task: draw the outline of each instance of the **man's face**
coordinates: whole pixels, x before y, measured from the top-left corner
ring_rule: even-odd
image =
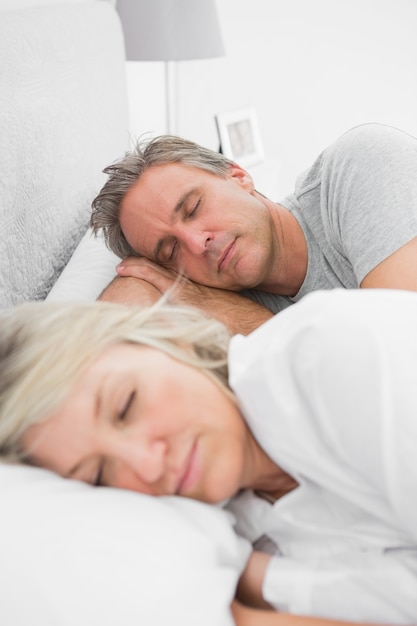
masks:
[[[138,254],[169,268],[183,272],[189,278],[204,285],[234,290],[257,287],[262,283],[270,269],[274,256],[275,237],[271,215],[262,197],[255,192],[252,178],[238,166],[232,166],[225,178],[198,168],[176,163],[170,163],[150,167],[129,190],[122,202],[120,213],[120,224],[127,241]]]

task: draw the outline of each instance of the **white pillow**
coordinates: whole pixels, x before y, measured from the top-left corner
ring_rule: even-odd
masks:
[[[116,275],[116,265],[122,260],[106,247],[102,233],[95,237],[90,229],[88,229],[75,250],[68,263],[47,296],[46,300],[59,300],[63,301],[76,300],[96,300],[103,290],[112,280]]]
[[[64,479],[45,470],[30,467],[0,465],[0,499],[1,503],[0,570],[1,622],[8,626],[25,626],[29,624],[47,626],[176,626],[233,626],[230,607],[239,574],[248,556],[250,547],[234,533],[229,514],[220,508],[177,497],[155,498],[117,489],[97,488],[75,481]]]

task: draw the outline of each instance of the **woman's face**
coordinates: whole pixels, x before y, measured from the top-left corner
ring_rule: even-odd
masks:
[[[43,422],[30,427],[23,438],[23,447],[29,451],[34,463],[52,470],[63,476],[81,480],[93,484],[113,486],[153,495],[180,495],[207,502],[218,502],[233,495],[243,484],[247,470],[245,463],[250,435],[238,409],[230,398],[202,372],[184,364],[155,349],[133,344],[121,344],[108,348],[85,372],[75,385],[63,404]]]

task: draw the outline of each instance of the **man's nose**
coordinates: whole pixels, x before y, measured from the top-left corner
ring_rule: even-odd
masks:
[[[192,254],[199,256],[205,254],[210,245],[210,244],[213,239],[213,235],[207,231],[203,231],[194,229],[189,229],[184,235],[184,240],[187,247]]]

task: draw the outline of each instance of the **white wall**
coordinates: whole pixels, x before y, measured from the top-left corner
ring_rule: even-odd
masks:
[[[256,107],[266,155],[280,159],[283,186],[291,185],[297,174],[314,159],[318,152],[341,133],[354,125],[369,121],[378,121],[398,126],[417,135],[417,1],[411,0],[217,0],[227,54],[224,59],[180,63],[179,72],[181,101],[179,127],[179,133],[215,148],[217,139],[212,119],[216,111],[252,104]]]
[[[84,0],[0,0],[0,11],[5,10],[15,10],[34,6],[51,4],[55,4],[73,2],[80,2]],[[113,0],[106,0],[111,2]]]
[[[280,159],[282,194],[290,189],[297,174],[313,160],[319,151],[346,129],[366,121],[378,121],[395,125],[417,135],[417,0],[216,0],[226,49],[224,58],[180,62],[177,66],[179,100],[177,129],[180,134],[217,150],[218,144],[214,115],[218,112],[253,105],[257,111],[266,157]],[[165,133],[163,64],[158,62],[127,63],[130,99],[131,133],[133,138],[145,132]],[[43,0],[0,0],[0,5],[40,4]]]
[[[417,1],[411,0],[216,0],[226,49],[226,56],[218,59],[179,62],[178,67],[178,133],[216,149],[219,145],[213,116],[218,112],[254,104],[257,111],[266,156],[281,161],[282,193],[290,189],[297,174],[308,165],[325,146],[350,127],[368,121],[379,121],[397,126],[417,135]],[[136,94],[136,104],[132,108],[132,130],[134,135],[145,131],[164,132],[163,103],[163,67],[161,63],[134,64],[138,81],[132,81],[131,88]]]

